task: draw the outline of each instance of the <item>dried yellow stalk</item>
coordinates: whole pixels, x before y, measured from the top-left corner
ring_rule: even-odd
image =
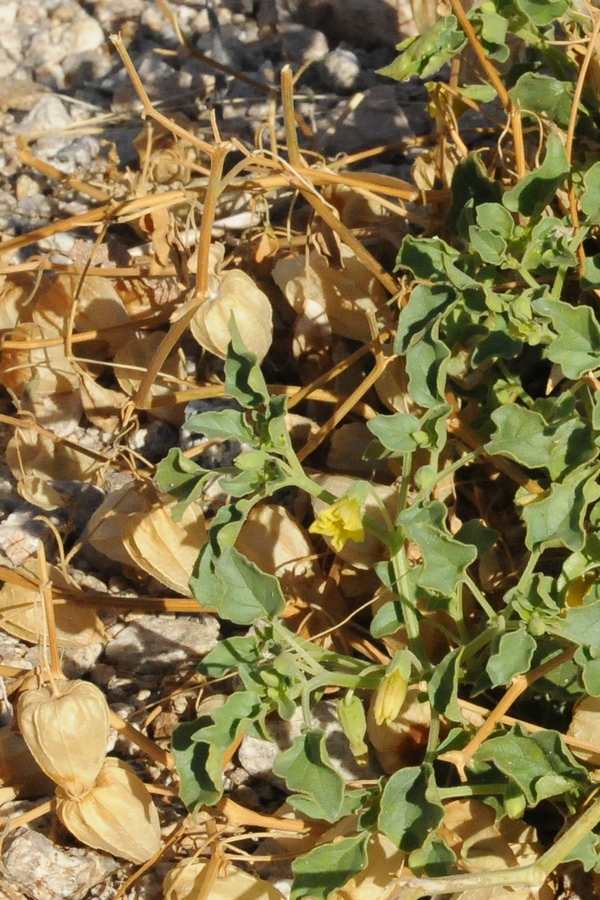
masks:
[[[69,796],[80,797],[93,787],[105,759],[109,728],[109,710],[104,696],[100,690],[91,683],[80,681],[58,681],[54,691],[49,686],[27,691],[19,698],[17,710],[19,728],[32,754],[43,771],[59,785]]]
[[[151,797],[145,786],[126,763],[113,758],[107,758],[92,789],[84,797],[72,798],[61,788],[57,789],[57,813],[62,822],[74,836],[87,845],[139,864],[146,862],[159,850],[161,843],[159,819]]]

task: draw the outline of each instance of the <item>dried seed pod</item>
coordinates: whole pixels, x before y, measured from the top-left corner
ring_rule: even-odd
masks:
[[[86,793],[94,784],[105,758],[109,731],[109,712],[105,697],[99,689],[91,683],[80,681],[61,681],[56,683],[56,693],[49,686],[27,691],[20,696],[17,711],[19,728],[33,756],[43,771],[71,796],[78,797]]]
[[[61,788],[57,788],[57,812],[60,819],[70,832],[83,843],[138,864],[144,863],[158,851],[161,844],[160,827],[157,812],[148,790],[127,764],[118,759],[107,758],[92,789],[84,797],[72,798]]]

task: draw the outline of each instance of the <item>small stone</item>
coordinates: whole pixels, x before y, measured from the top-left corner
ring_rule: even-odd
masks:
[[[295,23],[286,23],[280,28],[282,51],[293,62],[304,63],[322,60],[328,54],[329,44],[323,32]]]
[[[338,47],[327,54],[322,61],[320,68],[320,76],[324,86],[329,90],[343,93],[356,91],[361,75],[361,67],[357,55],[350,50]]]
[[[64,849],[54,845],[46,836],[23,826],[8,833],[4,838],[2,851],[3,877],[9,885],[24,893],[32,900],[82,900],[96,884],[104,880],[117,868],[117,864],[111,857],[86,849]]]

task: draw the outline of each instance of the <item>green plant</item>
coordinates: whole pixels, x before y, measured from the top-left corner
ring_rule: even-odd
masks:
[[[330,495],[305,471],[292,445],[285,419],[285,399],[271,395],[255,359],[244,347],[232,319],[225,389],[242,409],[202,414],[186,425],[211,439],[236,438],[247,447],[218,478],[228,499],[215,516],[190,583],[197,600],[238,626],[253,626],[250,634],[226,639],[202,661],[201,670],[210,679],[237,673],[239,686],[219,709],[177,729],[174,742],[183,798],[190,809],[217,803],[223,794],[222,758],[244,733],[266,736],[266,716],[288,718],[301,705],[305,730],[277,760],[275,770],[288,784],[291,805],[304,816],[329,823],[348,820],[343,839],[317,845],[294,863],[293,899],[326,897],[367,866],[370,836],[380,831],[405,853],[413,876],[400,886],[402,899],[502,885],[540,887],[558,863],[574,859],[600,872],[597,855],[600,800],[589,802],[595,790],[593,774],[573,756],[561,731],[578,696],[600,696],[600,531],[600,380],[600,324],[594,312],[600,281],[600,187],[597,38],[600,23],[564,0],[548,3],[519,0],[487,1],[466,16],[458,0],[452,0],[453,11],[426,34],[400,45],[401,57],[384,73],[400,79],[431,76],[470,45],[470,81],[428,84],[441,140],[420,166],[442,199],[403,240],[396,263],[406,282],[406,299],[399,307],[393,350],[406,363],[407,411],[381,414],[368,423],[373,439],[366,457],[392,460],[402,473],[392,513],[369,483],[361,481],[344,497]],[[279,617],[287,603],[279,579],[247,559],[235,544],[251,510],[285,488],[299,490],[326,503],[310,530],[328,537],[335,551],[371,532],[384,548],[374,568],[389,597],[370,622],[373,639],[403,633],[405,644],[387,666],[322,647],[293,633]],[[377,722],[394,721],[412,684],[428,701],[431,713],[421,765],[405,765],[375,785],[348,787],[330,762],[322,732],[314,726],[310,709],[326,689],[339,688],[339,716],[356,755],[366,752],[363,696],[378,691]],[[501,820],[518,818],[545,800],[572,824],[536,862],[517,868],[456,875],[457,855],[444,837],[445,803],[452,798],[482,797]],[[158,469],[158,485],[179,499],[179,510],[199,496],[213,475],[174,450]],[[475,107],[490,120],[487,148],[469,153],[456,125],[465,109]],[[482,586],[480,564],[494,545],[511,556],[512,568],[500,587]],[[479,730],[467,721],[465,700],[484,693],[495,706]],[[462,480],[463,508],[453,529],[442,485],[451,477]],[[428,647],[423,626],[431,614],[446,647],[440,659]],[[518,700],[531,727],[502,725],[503,714]],[[367,500],[375,504],[378,516],[365,514]]]

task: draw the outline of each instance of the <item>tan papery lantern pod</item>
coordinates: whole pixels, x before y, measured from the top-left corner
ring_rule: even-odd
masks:
[[[57,814],[68,830],[84,844],[138,864],[146,863],[161,847],[160,825],[157,812],[147,788],[126,763],[114,758],[107,758],[93,787],[82,797],[72,798],[61,788],[57,788]]]
[[[88,682],[60,680],[53,685],[26,691],[20,696],[17,708],[17,716],[19,728],[31,752],[41,769],[71,797],[79,797],[89,791],[95,783],[106,756],[109,728],[109,711],[105,697],[97,687]]]

